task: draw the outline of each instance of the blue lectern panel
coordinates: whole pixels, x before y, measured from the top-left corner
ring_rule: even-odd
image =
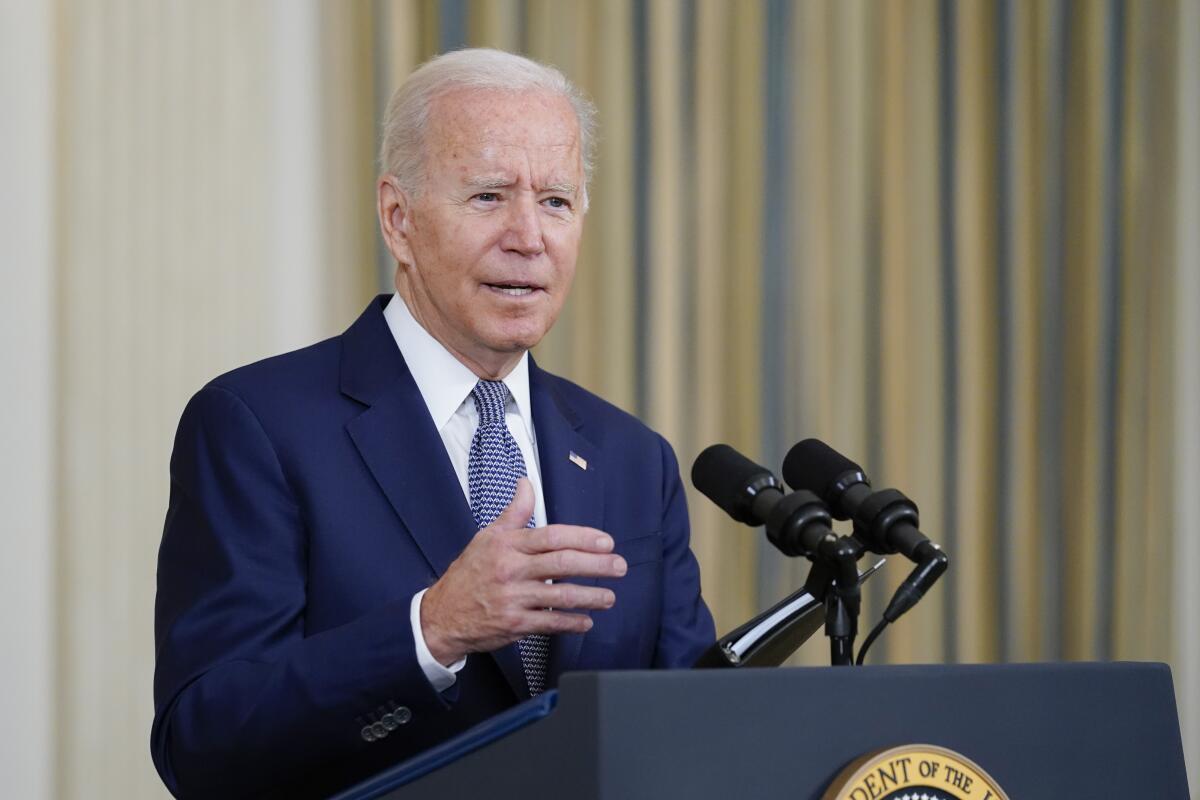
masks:
[[[563,676],[555,711],[412,782],[397,792],[362,796],[410,799],[485,796],[490,800],[551,796],[584,800],[686,798],[817,800],[842,767],[869,751],[910,743],[939,745],[961,753],[987,771],[1014,800],[1063,800],[1067,798],[1145,798],[1187,800],[1188,790],[1170,672],[1164,664],[1043,664],[1037,665],[908,666],[585,673]]]

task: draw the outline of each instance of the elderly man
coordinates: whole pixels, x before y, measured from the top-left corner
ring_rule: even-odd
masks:
[[[441,56],[418,69],[393,97],[386,116],[377,202],[382,235],[397,264],[395,295],[378,297],[342,336],[233,371],[204,386],[183,412],[171,461],[171,494],[159,560],[153,758],[166,785],[179,796],[323,795],[401,760],[551,687],[566,670],[688,667],[714,637],[712,619],[702,600],[676,459],[666,442],[630,416],[578,387],[541,371],[527,354],[555,322],[572,282],[586,208],[592,109],[557,71],[508,53],[469,49]]]

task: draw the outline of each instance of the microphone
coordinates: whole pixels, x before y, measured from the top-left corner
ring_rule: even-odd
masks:
[[[798,491],[785,495],[783,486],[772,472],[747,458],[729,445],[715,444],[702,451],[694,462],[691,475],[693,485],[734,519],[752,527],[765,525],[768,539],[787,556],[816,558],[820,549],[836,543],[837,538],[831,528],[832,519],[824,503],[811,491]]]
[[[806,439],[793,446],[785,458],[783,472],[787,484],[797,490],[804,489],[814,492],[825,501],[834,517],[853,520],[855,537],[870,551],[883,554],[900,552],[918,565],[897,590],[883,616],[890,622],[914,606],[950,564],[947,555],[919,530],[919,513],[915,503],[896,489],[873,490],[863,468],[818,439]]]
[[[871,552],[886,554],[899,552],[917,563],[923,561],[936,546],[919,530],[919,514],[916,504],[900,492],[893,489],[874,491],[863,469],[857,464],[817,439],[806,439],[793,446],[785,458],[783,472],[787,484],[795,489],[808,489],[826,501],[834,518],[854,520],[855,534]]]

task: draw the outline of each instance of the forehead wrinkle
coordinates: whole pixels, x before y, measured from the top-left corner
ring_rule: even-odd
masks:
[[[504,126],[494,126],[487,124],[481,129],[471,130],[472,119],[464,114],[462,118],[441,118],[431,123],[430,128],[433,134],[427,138],[432,151],[440,153],[462,152],[470,157],[486,159],[499,158],[515,151],[526,156],[568,156],[579,151],[578,135],[573,132],[551,138],[544,138],[548,132],[533,130],[513,130]]]
[[[531,140],[521,138],[523,132],[485,126],[482,131],[472,132],[469,125],[455,126],[448,114],[437,121],[440,128],[430,139],[438,160],[458,173],[456,183],[464,188],[487,191],[526,185],[537,192],[561,192],[576,196],[581,192],[582,167],[579,160],[577,136],[571,131],[562,138],[538,141],[535,134]]]

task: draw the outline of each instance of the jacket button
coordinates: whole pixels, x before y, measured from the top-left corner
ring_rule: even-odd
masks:
[[[400,706],[391,713],[397,723],[401,725],[407,724],[412,719],[412,713],[408,707]]]
[[[361,730],[360,734],[362,739],[368,742],[373,742],[377,738],[374,733],[371,725],[366,725]]]

